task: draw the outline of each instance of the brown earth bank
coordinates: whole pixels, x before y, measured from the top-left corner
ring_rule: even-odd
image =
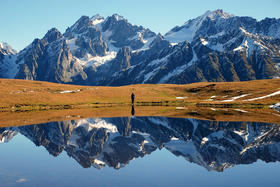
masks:
[[[279,112],[274,111],[270,109],[248,109],[226,108],[219,108],[197,107],[193,106],[185,107],[163,106],[134,106],[134,115],[138,117],[143,116],[157,116],[179,118],[191,118],[204,120],[217,121],[231,121],[254,122],[259,122],[279,124],[280,126],[280,116]],[[30,111],[20,111],[22,112],[14,111],[15,112],[8,111],[4,112],[0,112],[0,127],[19,126],[37,124],[45,123],[54,121],[75,120],[87,118],[96,118],[119,117],[132,117],[132,107],[127,105],[126,106],[104,107],[98,107],[74,109],[52,110]]]

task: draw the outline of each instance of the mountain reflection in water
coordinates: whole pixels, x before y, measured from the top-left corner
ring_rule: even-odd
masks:
[[[156,150],[165,148],[177,156],[184,157],[187,161],[195,163],[209,170],[221,171],[239,164],[250,164],[255,162],[259,159],[268,162],[280,161],[280,125],[275,124],[242,122],[220,122],[180,118],[158,117],[136,117],[99,118],[93,118],[49,123],[17,127],[0,128],[0,142],[4,143],[8,142],[19,133],[31,140],[37,146],[44,146],[49,153],[55,157],[60,155],[64,151],[71,157],[75,159],[82,167],[87,168],[93,166],[99,169],[108,166],[117,169],[124,167],[132,160],[152,153]]]

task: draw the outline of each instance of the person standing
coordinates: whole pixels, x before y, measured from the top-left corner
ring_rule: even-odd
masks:
[[[132,105],[134,105],[135,96],[133,92],[132,91],[131,98]]]

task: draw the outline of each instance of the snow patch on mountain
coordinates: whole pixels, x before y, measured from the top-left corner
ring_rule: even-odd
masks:
[[[113,14],[113,16],[117,21],[124,20],[126,19],[124,17],[117,14]]]
[[[195,34],[195,32],[197,28],[193,26],[193,27],[188,28],[184,28],[179,31],[175,32],[171,31],[169,32],[165,35],[165,39],[172,43],[181,43],[179,42],[185,41],[192,42],[193,38]]]
[[[244,28],[240,27],[240,30],[246,35],[250,37],[253,37],[253,34],[245,30]]]
[[[152,61],[148,64],[148,67],[154,66],[158,66],[158,65],[163,63],[161,62],[166,62],[168,59],[172,54],[170,54],[162,58],[158,59],[156,59]]]
[[[233,17],[234,15],[226,13],[221,10],[218,10],[214,11],[208,11],[204,14],[203,15],[198,17],[198,18],[187,21],[181,28],[177,26],[167,33],[166,32],[165,39],[173,43],[177,43],[185,41],[187,41],[191,43],[196,35],[198,30],[202,27],[203,22],[208,19],[213,20],[211,21],[217,20],[217,23],[219,19],[227,19]]]
[[[178,140],[171,140],[171,141],[165,144],[164,147],[172,152],[179,152],[184,155],[189,155],[198,156],[197,153],[198,153],[194,144],[192,140],[188,141],[189,142]]]
[[[149,72],[145,72],[145,70],[142,70],[142,73],[141,71],[140,76],[144,73],[145,73],[143,82],[141,83],[145,83],[153,77],[161,68],[164,64],[165,63],[169,60],[167,59],[174,53],[170,54],[162,58],[158,59],[156,59],[152,61],[146,66],[155,68],[153,70]],[[137,78],[139,78],[138,76]]]
[[[159,125],[160,125],[169,129],[173,131],[174,131],[169,125],[168,120],[163,118],[157,117],[149,117],[148,120],[153,123]]]
[[[184,71],[187,67],[187,65],[185,64],[183,65],[179,67],[178,67],[172,71],[170,72],[162,78],[159,82],[160,84],[161,82],[161,84],[166,82],[172,77],[178,75]]]
[[[232,51],[240,51],[248,48],[248,42],[246,39],[244,43],[243,43],[239,46]]]
[[[117,52],[121,49],[119,48],[114,45],[115,41],[111,40],[110,38],[112,35],[113,34],[111,30],[107,29],[109,30],[107,30],[103,32],[101,32],[102,36],[104,40],[107,44],[109,49],[109,51],[113,51]]]
[[[175,46],[179,44],[177,43],[170,43],[171,46]]]
[[[160,83],[164,83],[166,82],[171,78],[177,75],[179,75],[183,72],[188,68],[192,66],[198,59],[196,54],[194,50],[193,51],[193,56],[192,60],[183,65],[176,68],[163,77],[159,82]]]
[[[103,17],[99,14],[97,14],[90,19],[92,24],[93,25],[97,25],[103,22],[104,22],[104,17]]]
[[[207,45],[208,44],[208,40],[207,42],[205,38],[200,38],[200,40],[202,44],[203,45]]]
[[[135,35],[127,39],[131,41],[134,40],[142,40],[143,42],[143,34],[141,32],[137,32]],[[146,42],[147,42],[147,41],[146,40]]]
[[[262,43],[261,41],[254,41],[254,45],[255,44],[259,46],[260,46],[261,49],[265,49],[269,51],[271,50],[263,44]]]
[[[96,129],[103,128],[107,130],[109,132],[115,133],[118,132],[117,127],[114,125],[110,123],[108,123],[104,120],[102,119],[96,118],[94,119],[90,119],[78,120],[77,123],[76,127],[80,127],[80,126],[84,128],[88,131],[90,131],[94,128]]]
[[[112,51],[108,52],[107,52],[105,56],[92,56],[91,54],[87,53],[83,58],[79,58],[75,57],[75,58],[82,66],[87,67],[94,66],[92,67],[97,67],[106,63],[112,60],[116,57],[117,53],[118,52]]]
[[[79,49],[79,46],[76,45],[76,42],[77,38],[73,38],[69,40],[66,40],[66,42],[68,46],[70,49],[71,53],[75,53],[75,51]]]
[[[0,42],[0,49],[4,49],[2,50],[1,50],[4,55],[8,55],[13,54],[13,55],[17,53],[17,51],[12,48],[8,43],[4,42]]]
[[[150,37],[146,39],[142,39],[142,41],[144,44],[141,48],[134,50],[130,51],[133,53],[136,53],[137,52],[149,50],[150,48],[151,43],[155,40],[156,36],[152,37]]]
[[[161,67],[162,66],[159,66],[157,67],[151,71],[146,73],[144,76],[144,80],[143,80],[142,84],[147,83],[147,81],[151,80],[154,75],[156,75],[156,73],[160,71]],[[142,71],[145,72],[145,70]],[[141,76],[141,75],[142,74],[138,75]]]
[[[0,143],[5,143],[9,142],[12,138],[18,134],[18,133],[17,131],[9,130],[5,130],[5,131],[1,133],[0,139]]]
[[[218,18],[227,19],[235,16],[232,14],[227,13],[220,9],[219,9],[215,11],[207,11],[205,15],[207,16],[212,20],[216,20]]]

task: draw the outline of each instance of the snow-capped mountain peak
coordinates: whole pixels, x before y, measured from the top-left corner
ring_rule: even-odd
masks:
[[[94,15],[94,16],[90,18],[92,25],[96,25],[102,23],[104,21],[104,17],[99,14],[98,14]]]
[[[18,52],[12,48],[8,43],[4,42],[0,42],[0,50],[7,55],[10,54],[15,54]]]
[[[126,20],[125,19],[124,17],[120,15],[115,13],[115,14],[112,15],[112,17],[118,21],[122,20]]]
[[[97,14],[95,15],[90,18],[91,20],[95,20],[104,19],[104,17],[102,16],[103,15]]]
[[[227,13],[222,10],[223,9],[217,9],[219,10],[211,11],[209,10],[207,11],[202,15],[194,19],[192,19],[186,22],[184,25],[193,24],[198,25],[196,26],[201,26],[203,21],[208,20],[206,19],[211,19],[209,20],[214,21],[220,19],[228,19],[234,17],[234,15],[232,14]]]
[[[216,28],[214,27],[221,25],[228,19],[234,17],[234,15],[226,13],[222,10],[219,9],[215,11],[208,11],[202,15],[194,19],[189,20],[182,25],[181,27],[177,26],[167,33],[166,32],[165,38],[169,41],[173,43],[177,43],[185,41],[192,42],[196,36],[196,35],[201,34],[202,34],[203,30],[205,30],[204,35],[208,35],[212,33],[210,32],[215,32]]]
[[[218,18],[227,19],[235,16],[232,14],[227,13],[225,12],[221,9],[216,9],[218,10],[212,11],[208,10],[203,16],[204,17],[209,17],[211,20],[220,19]]]
[[[57,30],[59,29],[53,28],[51,29],[45,34],[44,39],[45,39],[50,43],[57,40],[58,39],[62,37],[62,34]]]

